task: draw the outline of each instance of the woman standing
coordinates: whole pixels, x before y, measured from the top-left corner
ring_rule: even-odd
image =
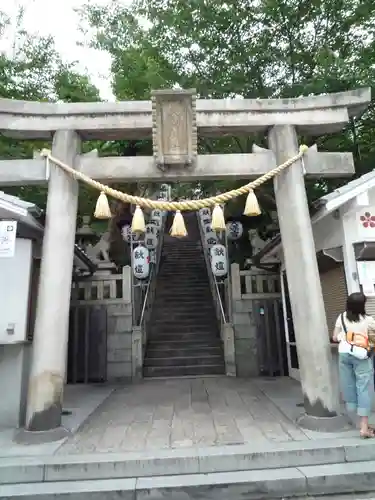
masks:
[[[365,312],[366,296],[362,293],[352,293],[347,300],[346,310],[337,318],[333,334],[333,340],[339,343],[339,372],[341,389],[348,413],[356,412],[360,419],[360,437],[365,438],[371,438],[375,436],[375,432],[369,425],[369,417],[371,413],[373,385],[374,381],[373,374],[374,369],[373,365],[371,345],[369,343],[369,331],[375,331],[375,320]]]

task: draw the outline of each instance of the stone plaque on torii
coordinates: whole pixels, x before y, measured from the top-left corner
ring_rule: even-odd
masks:
[[[147,181],[163,182],[234,178],[255,179],[298,153],[297,133],[309,136],[316,136],[341,130],[351,118],[360,115],[371,101],[370,88],[355,91],[293,99],[247,100],[196,100],[193,107],[193,94],[171,91],[154,96],[154,104],[150,101],[106,103],[46,103],[0,100],[0,130],[6,136],[27,139],[53,139],[52,155],[68,165],[103,183]],[[52,164],[48,170],[44,159],[38,157],[28,160],[0,160],[0,185],[49,185],[37,312],[35,324],[33,357],[27,408],[27,430],[38,431],[58,429],[61,423],[61,402],[65,377],[70,293],[78,193],[77,180]],[[312,147],[302,161],[296,162],[274,179],[275,193],[295,329],[306,414],[304,425],[313,426],[319,422],[337,424],[338,395],[334,394],[331,379],[331,353],[305,188],[304,177],[342,177],[354,174],[353,159],[351,153],[321,153]],[[268,134],[269,150],[254,149],[252,154],[196,155],[196,132],[203,136],[239,135],[255,132]],[[80,140],[142,139],[154,138],[155,156],[98,158],[96,154],[80,155]],[[168,122],[173,116],[178,130],[172,131]]]

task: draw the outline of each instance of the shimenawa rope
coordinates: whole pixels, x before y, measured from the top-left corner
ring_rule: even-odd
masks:
[[[246,204],[244,212],[245,215],[260,215],[260,209],[253,190],[274,177],[303,157],[309,148],[305,145],[300,145],[299,153],[282,164],[256,179],[241,187],[215,196],[200,200],[191,200],[176,202],[156,200],[130,195],[114,189],[95,180],[76,170],[53,156],[50,150],[44,148],[41,152],[41,156],[45,157],[47,162],[51,161],[75,178],[100,191],[101,191],[95,212],[95,215],[99,218],[109,218],[111,215],[108,202],[105,194],[124,202],[136,205],[136,209],[133,217],[132,230],[136,232],[144,232],[145,221],[141,208],[158,209],[176,212],[175,220],[172,226],[171,234],[177,236],[184,236],[187,234],[185,229],[181,211],[188,211],[214,207],[212,218],[212,228],[215,230],[221,230],[225,229],[225,222],[220,205],[244,194],[248,194],[248,198]]]

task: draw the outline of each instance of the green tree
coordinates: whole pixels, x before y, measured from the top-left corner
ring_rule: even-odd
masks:
[[[45,101],[86,102],[100,100],[99,90],[90,81],[87,75],[82,75],[75,70],[74,64],[64,63],[57,52],[52,37],[39,37],[28,33],[21,28],[23,11],[21,10],[16,21],[16,32],[11,54],[0,54],[0,94],[2,98]],[[22,141],[0,136],[0,158],[31,158],[34,151],[51,145],[40,141]],[[47,190],[43,187],[23,186],[15,188],[8,188],[7,192],[24,198],[44,208],[46,203]],[[84,213],[95,205],[96,193],[83,188],[84,191],[80,197],[80,212]],[[9,37],[10,20],[4,13],[0,12],[0,39]],[[84,144],[85,148],[91,149],[91,145]]]
[[[135,0],[129,8],[114,0],[108,8],[89,4],[82,10],[84,21],[96,30],[95,46],[109,52],[112,57],[112,80],[114,93],[120,97],[131,95],[141,98],[151,89],[178,84],[186,88],[195,87],[200,97],[217,98],[241,96],[247,98],[297,97],[303,95],[342,91],[372,84],[375,70],[375,10],[370,0],[261,0],[229,0],[224,3],[213,0],[196,0],[189,2],[178,0]],[[354,151],[358,175],[372,168],[374,159],[373,132],[374,110],[372,105],[366,115],[339,134],[320,137],[318,141],[321,150]],[[250,152],[252,143],[264,144],[264,137],[254,136],[246,139],[235,137],[214,140],[200,139],[200,152]],[[308,185],[308,193],[311,201],[342,183],[347,179],[320,180]],[[215,191],[223,183],[202,183],[202,192]],[[261,189],[264,197],[270,201],[273,189],[267,186]],[[195,184],[190,193],[198,189]],[[141,90],[137,95],[139,81]]]

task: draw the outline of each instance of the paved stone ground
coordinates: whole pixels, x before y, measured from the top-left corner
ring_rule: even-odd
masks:
[[[266,447],[287,441],[303,441],[325,437],[349,437],[355,430],[335,435],[306,431],[294,424],[294,418],[303,411],[299,404],[302,400],[299,384],[290,379],[255,380],[219,377],[190,379],[147,380],[135,385],[131,385],[115,390],[89,418],[81,429],[58,450],[58,454],[75,454],[97,452],[141,451],[158,449],[218,446],[250,443],[257,447],[262,446]],[[285,405],[288,411],[284,411],[277,398]]]

